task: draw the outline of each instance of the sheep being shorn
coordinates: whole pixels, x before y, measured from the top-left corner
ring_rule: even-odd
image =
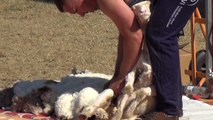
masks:
[[[110,76],[99,74],[92,73],[86,72],[88,73],[73,75],[73,74],[69,76],[62,78],[62,80],[55,81],[47,80],[24,81],[20,81],[16,82],[13,86],[14,95],[12,101],[12,111],[21,112],[26,112],[36,114],[41,114],[52,115],[52,113],[56,110],[55,107],[56,106],[55,103],[61,95],[70,94],[74,96],[75,94],[75,96],[79,93],[86,93],[81,89],[85,89],[88,87],[92,88],[96,88],[93,91],[100,92],[101,92],[103,88],[105,83],[110,79]],[[66,99],[66,100],[62,106],[68,103],[69,99]],[[91,89],[87,89],[90,93],[92,91]],[[80,97],[82,96],[78,96],[78,98]],[[56,107],[59,108],[61,107]]]

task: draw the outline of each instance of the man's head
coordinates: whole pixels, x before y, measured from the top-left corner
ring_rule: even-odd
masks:
[[[78,14],[82,16],[83,16],[87,13],[89,12],[93,12],[98,9],[98,5],[96,1],[97,0],[54,0],[56,5],[59,10],[59,11],[63,12],[67,12],[73,14],[77,13]]]

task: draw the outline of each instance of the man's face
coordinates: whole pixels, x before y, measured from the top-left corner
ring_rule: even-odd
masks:
[[[93,12],[98,9],[98,4],[97,6],[96,0],[64,0],[63,8],[64,12],[68,12],[72,14],[75,14],[76,13],[82,16],[83,16],[87,13],[89,12]]]

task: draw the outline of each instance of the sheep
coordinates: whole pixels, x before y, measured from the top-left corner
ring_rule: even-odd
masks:
[[[106,84],[110,78],[111,76],[104,75],[91,73],[87,71],[81,74],[72,74],[63,78],[60,80],[54,81],[50,80],[46,80],[24,81],[18,81],[13,85],[13,89],[14,95],[12,101],[12,111],[19,112],[26,112],[36,114],[41,114],[52,115],[52,113],[56,111],[56,115],[60,117],[64,116],[68,118],[71,118],[71,115],[66,114],[64,115],[63,111],[60,111],[60,107],[64,106],[64,103],[69,104],[69,101],[76,103],[84,99],[84,95],[88,95],[89,93],[93,93],[90,97],[92,100],[92,96],[99,93],[103,90],[104,84]],[[77,117],[77,113],[81,111],[82,107],[77,107],[80,109],[78,110],[75,109],[76,113],[72,115],[73,116]],[[62,99],[69,95],[73,97],[66,97],[70,99]],[[68,113],[70,112],[65,110],[67,109],[63,109],[65,113],[66,112]],[[72,101],[71,98],[77,99]],[[84,104],[80,105],[81,106],[86,106]],[[82,101],[82,103],[84,102],[86,101]],[[101,111],[101,109],[98,110]],[[101,77],[96,77],[99,76]],[[59,102],[62,101],[64,102]]]
[[[79,74],[75,74],[77,75],[72,74],[63,78],[61,79],[63,80],[44,80],[24,81],[16,81],[13,86],[12,90],[14,93],[12,109],[12,111],[21,112],[27,112],[35,114],[43,114],[50,115],[54,110],[55,102],[58,98],[61,95],[67,92],[71,93],[78,92],[82,89],[86,87],[92,86],[97,89],[96,90],[100,92],[103,88],[104,84],[108,81],[105,79],[100,79],[103,78],[110,78],[109,76],[100,74],[92,74],[87,71],[86,72],[80,72],[82,73],[86,73],[83,75]],[[104,76],[100,78],[95,77],[96,76]],[[28,107],[28,105],[30,106],[32,107]]]
[[[34,115],[39,113],[34,111],[39,111],[41,114],[44,110],[37,106],[37,105],[42,106],[42,103],[44,106],[44,102],[48,103],[54,107],[53,109],[54,109],[56,114],[59,118],[68,119],[72,119],[76,118],[78,114],[83,114],[83,115],[92,117],[92,115],[96,115],[98,119],[99,118],[104,119],[108,119],[112,117],[113,115],[112,110],[107,110],[107,108],[111,102],[110,101],[113,96],[113,92],[111,89],[103,90],[106,92],[102,92],[103,85],[111,78],[107,76],[104,77],[108,79],[103,80],[99,78],[94,78],[94,76],[101,76],[101,74],[84,74],[80,75],[71,75],[69,79],[64,79],[59,82],[53,87],[52,88],[46,87],[39,88],[39,89],[35,91],[35,90],[28,95],[24,97],[26,99],[22,99],[22,103],[26,103],[28,105],[24,105],[20,103],[17,104],[19,105],[23,105],[25,111],[23,112],[28,112],[33,111]],[[128,101],[134,100],[136,95],[137,94],[132,94],[128,99]],[[73,105],[82,100],[84,101],[76,107],[72,107]],[[92,99],[91,102],[86,102],[87,99]],[[53,98],[53,96],[57,96],[57,99]],[[71,86],[69,89],[65,87],[69,86]],[[128,105],[134,107],[134,104]],[[97,106],[95,109],[91,106]],[[129,111],[131,110],[124,110],[124,112]],[[64,86],[66,90],[62,89],[63,87]],[[115,110],[116,112],[116,108],[112,108]],[[89,76],[87,77],[82,77],[84,76]],[[127,105],[123,107],[126,108]],[[87,112],[89,111],[87,110],[91,111],[93,112]],[[31,102],[30,101],[34,101],[33,103]],[[29,105],[31,105],[30,109]],[[85,93],[87,94],[82,94]],[[41,100],[43,101],[38,101]],[[144,105],[145,106],[146,102]],[[92,114],[87,114],[90,113]]]

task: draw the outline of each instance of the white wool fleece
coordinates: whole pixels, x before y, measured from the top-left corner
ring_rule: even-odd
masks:
[[[79,92],[77,92],[73,94],[68,93],[64,94],[61,95],[56,102],[55,106],[55,110],[56,114],[59,118],[62,117],[68,119],[76,119],[80,113],[83,108],[88,106],[93,103],[96,99],[98,95],[98,92],[94,89],[90,87],[86,87]]]
[[[72,110],[72,106],[71,106],[73,98],[73,95],[68,93],[66,93],[62,94],[62,95],[58,97],[58,99],[55,103],[55,110],[56,116],[60,117],[59,118],[63,117],[68,118],[73,118],[73,115],[71,111]]]

